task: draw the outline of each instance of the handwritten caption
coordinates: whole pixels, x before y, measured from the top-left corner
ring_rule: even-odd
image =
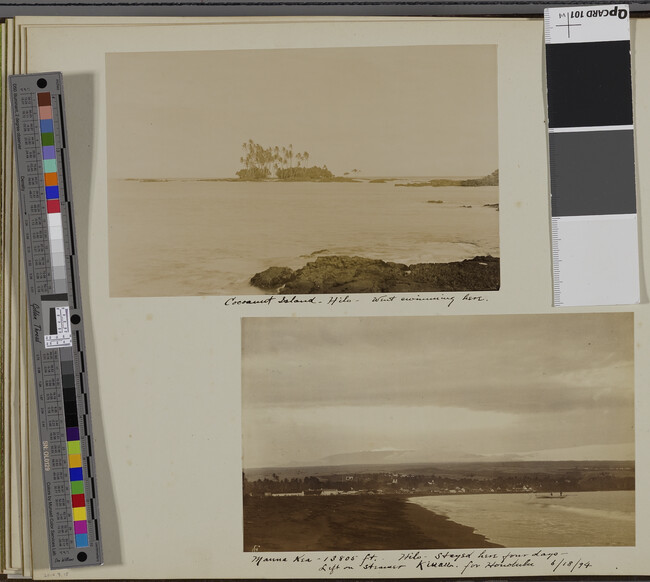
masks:
[[[373,571],[400,571],[400,576],[425,572],[444,571],[453,576],[474,575],[483,570],[502,573],[561,574],[589,571],[592,567],[592,562],[572,553],[535,549],[524,551],[510,551],[500,552],[488,549],[484,550],[453,551],[449,550],[437,551],[411,551],[389,556],[372,552],[336,554],[299,554],[278,556],[253,554],[251,558],[253,565],[263,567],[279,567],[298,564],[312,568],[316,572],[332,576],[346,573],[350,574]]]
[[[273,295],[257,298],[243,298],[232,296],[225,299],[224,305],[228,307],[262,305],[313,305],[342,306],[363,303],[372,303],[395,304],[420,302],[439,303],[451,308],[455,303],[470,302],[479,303],[488,301],[487,297],[479,294],[467,293],[453,294],[428,295],[412,294],[401,295],[391,294],[379,294],[367,296],[342,295],[338,296],[318,295],[282,295],[278,296]]]

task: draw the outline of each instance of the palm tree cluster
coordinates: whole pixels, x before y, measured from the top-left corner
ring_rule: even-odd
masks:
[[[241,179],[252,180],[262,180],[270,177],[273,170],[277,179],[325,179],[332,178],[333,174],[326,167],[320,168],[316,166],[309,167],[308,162],[311,155],[307,152],[294,152],[292,143],[288,147],[282,146],[272,146],[266,148],[250,139],[242,144],[243,154],[239,161],[245,166],[236,173]]]

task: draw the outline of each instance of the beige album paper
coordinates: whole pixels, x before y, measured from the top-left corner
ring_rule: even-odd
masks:
[[[336,577],[595,574],[636,574],[647,571],[647,431],[639,421],[648,411],[647,384],[648,306],[558,311],[551,308],[550,250],[541,21],[511,20],[343,19],[339,20],[241,22],[207,26],[104,27],[25,28],[28,72],[60,70],[64,73],[80,261],[93,394],[93,417],[105,566],[66,572],[66,577],[81,579],[115,577]],[[452,210],[477,216],[473,233],[498,216],[497,240],[485,255],[500,256],[499,290],[363,293],[243,294],[241,287],[229,291],[113,293],[112,245],[126,222],[112,214],[110,126],[111,61],[136,63],[149,52],[173,64],[200,50],[223,64],[229,54],[243,61],[265,51],[292,54],[299,61],[317,53],[376,51],[409,53],[474,50],[493,55],[488,74],[496,81],[496,115],[498,198],[468,200]],[[397,497],[422,527],[411,548],[378,546],[378,541],[334,551],[326,541],[338,532],[326,518],[313,545],[289,547],[296,533],[266,504],[268,522],[245,523],[247,504],[313,502],[315,497],[285,495],[295,474],[241,474],[251,469],[321,466],[299,477],[317,479],[321,490],[343,491],[324,467],[365,463],[374,451],[387,463],[468,461],[468,455],[518,456],[543,462],[608,460],[612,480],[635,474],[636,487],[622,487],[616,542],[557,535],[521,544],[511,540],[480,547],[479,538],[498,537],[448,505],[461,488],[479,487],[467,480],[428,508],[419,483],[407,489],[402,481],[414,472],[392,468],[390,482],[346,489],[356,494],[331,496],[333,504],[357,503],[370,535],[383,540],[384,515],[368,516],[368,505],[386,500],[377,491],[398,486]],[[34,572],[37,578],[49,577],[42,490],[39,479],[32,478],[31,498]],[[394,176],[392,168],[369,179],[402,178],[425,184],[393,188],[421,202],[422,214],[450,204],[431,174]],[[302,154],[300,168],[331,166],[336,176],[364,168],[338,166],[294,138],[246,135],[264,149],[276,146]],[[647,99],[650,76],[637,66],[635,78],[638,154],[650,150]],[[475,531],[469,542],[430,543],[435,538],[428,512]],[[234,146],[219,142],[219,127],[228,116],[227,92],[200,121],[224,153]],[[191,90],[222,69],[199,66],[178,107],[192,107]],[[633,56],[647,54],[650,29],[641,21],[634,29]],[[160,234],[133,238],[132,261],[136,264]],[[202,266],[191,243],[174,260],[185,268]],[[165,196],[178,199],[179,210],[193,185],[178,181]],[[433,436],[447,443],[426,459],[418,443]],[[386,223],[383,253],[395,252],[401,242]],[[279,488],[247,497],[247,487],[266,479]],[[438,368],[446,389],[436,393],[424,379]],[[638,178],[643,226],[645,163],[639,154]],[[393,383],[380,382],[376,372],[393,359]],[[245,212],[239,227],[254,239],[258,230]],[[468,180],[470,172],[434,170],[442,178]],[[422,487],[452,489],[454,474]],[[145,143],[124,143],[134,162]],[[185,134],[170,122],[169,142],[177,143]],[[559,487],[551,491],[571,508],[569,492]],[[494,361],[514,367],[512,376],[495,370]],[[134,64],[134,80],[118,87],[128,97],[138,75]],[[476,180],[489,175],[495,168],[471,170]],[[33,454],[31,475],[40,475],[40,458]],[[336,473],[355,484],[361,472]],[[183,236],[205,242],[207,230]],[[433,421],[453,428],[430,433]],[[465,386],[478,383],[455,396],[449,386]],[[368,225],[379,211],[367,203]],[[176,234],[173,211],[164,227]],[[561,429],[553,424],[551,411],[558,408]],[[155,109],[156,92],[141,101]],[[328,153],[348,157],[349,145]],[[330,88],[343,94],[353,80]],[[593,516],[593,506],[569,513]],[[408,102],[410,85],[395,93]],[[408,407],[422,408],[413,423]],[[178,64],[165,71],[172,84]],[[251,534],[265,540],[245,547]],[[144,172],[127,178],[161,178]],[[251,262],[241,252],[232,263]],[[211,220],[196,210],[198,224]],[[318,132],[305,127],[305,141]],[[602,507],[597,519],[612,519]],[[585,344],[584,337],[599,339],[594,346]],[[128,196],[119,211],[128,215]],[[455,188],[494,187],[453,184]],[[219,205],[212,210],[217,229]],[[360,498],[359,489],[375,491]],[[507,495],[533,495],[522,490]]]

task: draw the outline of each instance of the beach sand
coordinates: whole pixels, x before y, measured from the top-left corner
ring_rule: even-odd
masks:
[[[485,540],[484,536],[474,533],[472,528],[458,524],[408,501],[405,497],[360,495],[356,496],[244,497],[244,551],[343,551],[366,550],[435,549],[499,547]]]

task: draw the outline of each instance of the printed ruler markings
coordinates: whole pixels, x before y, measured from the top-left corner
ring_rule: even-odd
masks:
[[[548,101],[549,163],[551,187],[551,223],[554,306],[639,303],[639,276],[630,53],[629,10],[625,4],[591,7],[552,8],[544,10]]]
[[[102,556],[95,484],[95,466],[91,447],[92,433],[85,379],[83,320],[79,296],[79,287],[72,207],[65,154],[65,123],[61,73],[10,76],[11,97],[14,120],[14,136],[30,314],[32,352],[36,382],[37,413],[39,419],[50,563],[52,569],[102,564]]]

